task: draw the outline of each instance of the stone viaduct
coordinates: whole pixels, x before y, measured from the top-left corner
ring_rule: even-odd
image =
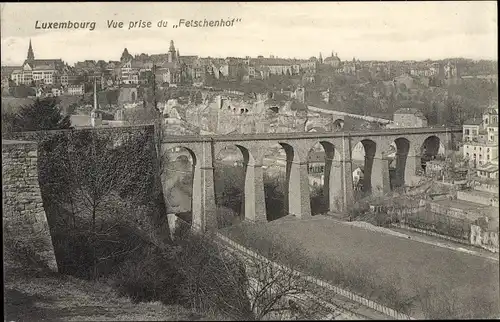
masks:
[[[309,150],[319,142],[325,150],[325,195],[328,196],[329,210],[335,212],[345,212],[353,202],[352,161],[352,149],[359,141],[363,144],[365,151],[365,180],[364,187],[366,191],[375,195],[382,195],[390,190],[389,163],[387,156],[391,143],[396,142],[396,173],[399,181],[405,185],[413,185],[418,179],[417,170],[421,165],[422,155],[436,156],[441,142],[447,150],[451,148],[453,138],[452,133],[462,133],[460,128],[405,128],[403,129],[387,129],[362,132],[304,133],[283,133],[240,135],[190,136],[176,136],[164,135],[161,142],[160,157],[166,157],[172,151],[178,151],[177,147],[184,147],[189,153],[193,161],[192,225],[200,229],[205,230],[216,226],[214,179],[214,158],[225,148],[235,146],[241,151],[246,169],[244,201],[245,205],[245,220],[256,222],[267,221],[266,213],[262,164],[265,153],[274,145],[279,144],[285,149],[287,161],[286,176],[288,190],[285,197],[286,212],[300,218],[306,218],[311,216],[307,163]],[[177,155],[168,157],[174,161]]]

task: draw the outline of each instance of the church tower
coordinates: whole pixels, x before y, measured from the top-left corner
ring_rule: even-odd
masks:
[[[319,54],[319,63],[322,64],[323,62],[323,60],[321,52]]]
[[[35,57],[34,58],[34,53],[32,48],[31,39],[30,39],[28,52],[27,55],[27,60],[30,61],[34,61]]]
[[[168,61],[170,62],[174,62],[176,59],[176,52],[173,40],[171,40],[170,43],[170,45],[168,53]]]

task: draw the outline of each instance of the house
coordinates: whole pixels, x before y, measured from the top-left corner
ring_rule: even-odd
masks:
[[[62,88],[57,87],[53,87],[52,89],[51,87],[51,96],[56,97],[60,96],[64,93],[63,92]]]
[[[466,120],[463,125],[463,140],[464,142],[468,142],[477,141],[477,139],[479,135],[479,131],[482,126],[483,122],[483,118],[472,118],[467,120]]]
[[[489,162],[477,167],[477,174],[480,178],[489,179],[498,179],[498,172],[499,170],[498,163],[496,164]]]
[[[67,94],[70,95],[76,96],[80,95],[84,95],[85,92],[83,83],[80,85],[68,85],[67,88]]]
[[[395,127],[404,128],[410,128],[427,127],[427,120],[420,110],[413,108],[399,108],[394,114],[393,119]]]
[[[360,167],[359,167],[355,169],[352,174],[353,178],[353,183],[354,189],[358,191],[362,189],[364,174],[364,170]]]

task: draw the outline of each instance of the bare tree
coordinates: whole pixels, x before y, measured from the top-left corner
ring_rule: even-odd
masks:
[[[319,311],[320,305],[311,298],[307,296],[311,289],[309,283],[302,278],[292,269],[288,267],[281,267],[269,261],[260,260],[256,258],[248,257],[245,259],[247,275],[249,280],[247,292],[256,320],[261,320],[274,318],[283,319],[288,319],[292,317],[304,319],[311,318],[313,313]]]
[[[155,170],[151,157],[154,152],[152,133],[145,129],[130,134],[94,131],[81,131],[61,134],[43,142],[40,157],[40,181],[44,203],[49,206],[47,214],[55,242],[55,247],[60,250],[65,261],[74,266],[71,270],[82,271],[92,262],[93,271],[92,276],[96,276],[98,262],[117,258],[128,253],[147,240],[154,238],[157,231],[156,217],[151,217],[156,206],[152,197],[162,190],[154,186]],[[69,254],[75,247],[79,249],[78,254]],[[156,237],[155,242],[159,243]]]
[[[184,231],[184,235],[180,237],[180,243],[179,269],[185,276],[184,293],[186,298],[190,299],[191,305],[195,309],[220,313],[235,319],[248,319],[252,320],[279,319],[294,317],[303,319],[313,317],[321,311],[321,304],[310,296],[311,288],[309,282],[299,276],[295,270],[279,266],[271,261],[246,255],[238,251],[231,250],[219,242],[214,235],[195,235],[188,229],[182,229],[187,224],[181,221],[180,229]],[[276,257],[283,256],[276,253]]]

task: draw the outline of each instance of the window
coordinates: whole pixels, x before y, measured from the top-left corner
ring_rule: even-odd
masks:
[[[469,129],[465,129],[465,135],[469,135],[470,132]]]
[[[490,155],[488,153],[487,158],[487,160],[490,160]]]
[[[490,152],[490,148],[487,148],[487,152]]]

